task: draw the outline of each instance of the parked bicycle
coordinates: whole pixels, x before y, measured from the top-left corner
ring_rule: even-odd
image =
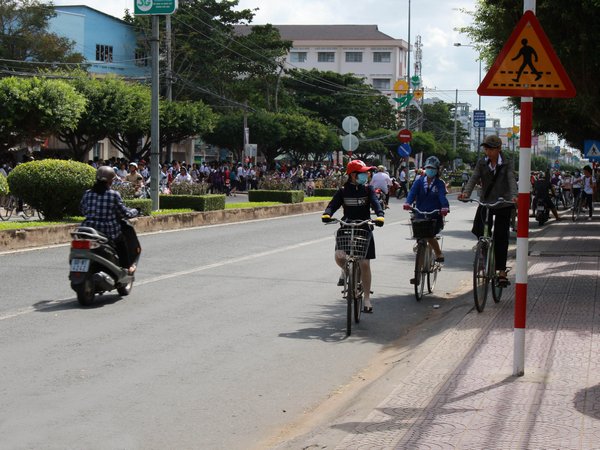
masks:
[[[441,251],[443,240],[440,234],[436,235],[437,216],[441,211],[438,209],[426,212],[410,206],[411,213],[418,213],[424,217],[421,218],[411,217],[411,223],[412,237],[417,240],[414,249],[416,256],[414,278],[410,280],[414,287],[416,300],[420,301],[423,296],[426,282],[428,293],[432,293],[435,287],[437,276],[443,265],[443,263],[436,261],[435,253],[428,240],[432,238],[438,239]]]
[[[371,230],[365,228],[364,225],[374,225],[374,221],[370,219],[359,221],[346,222],[339,219],[332,218],[329,223],[338,223],[343,226],[336,231],[336,250],[345,252],[346,257],[344,271],[345,275],[342,294],[347,303],[347,314],[346,335],[351,336],[352,318],[357,325],[360,321],[363,308],[363,301],[364,293],[361,281],[361,273],[359,261],[365,258],[372,237]]]
[[[19,199],[12,195],[6,195],[4,196],[0,196],[0,220],[5,221],[9,220],[12,216],[19,208]],[[29,205],[23,202],[22,205],[22,209],[18,212],[23,213],[21,217],[25,220],[32,218],[36,213],[35,209]],[[38,217],[43,220],[43,215],[38,211]]]
[[[495,303],[500,302],[503,290],[503,286],[499,282],[495,267],[494,246],[493,234],[490,231],[489,223],[490,215],[490,208],[502,205],[512,205],[513,203],[500,198],[495,202],[491,203],[487,203],[471,198],[460,200],[466,202],[474,202],[483,207],[485,213],[485,217],[483,223],[483,236],[480,237],[475,247],[475,251],[473,267],[473,293],[475,306],[478,312],[483,312],[487,299],[489,286],[491,285],[492,297]]]

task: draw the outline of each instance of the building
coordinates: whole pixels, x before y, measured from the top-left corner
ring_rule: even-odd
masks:
[[[342,74],[350,73],[365,79],[367,83],[386,94],[391,95],[394,83],[398,80],[406,77],[407,69],[408,43],[401,39],[396,39],[379,31],[377,25],[274,25],[279,31],[282,39],[292,41],[292,47],[286,58],[286,67],[310,70],[330,71]],[[250,34],[251,25],[235,26],[235,32],[241,35]]]
[[[49,31],[70,39],[75,42],[74,51],[81,53],[89,64],[88,72],[96,74],[114,74],[125,77],[150,78],[150,61],[147,55],[139,52],[137,45],[138,39],[133,27],[124,21],[86,6],[55,6],[56,16],[49,21]]]

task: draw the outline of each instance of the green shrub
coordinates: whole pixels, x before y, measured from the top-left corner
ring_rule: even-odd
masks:
[[[208,183],[203,182],[201,183],[196,183],[182,182],[180,183],[172,183],[170,187],[171,194],[176,195],[207,195],[209,186]]]
[[[6,177],[5,177],[2,175],[0,175],[0,195],[8,195],[9,191],[9,186]]]
[[[127,207],[132,208],[139,208],[141,215],[147,216],[151,215],[152,209],[152,199],[142,199],[136,198],[138,199],[124,199],[124,203]]]
[[[7,180],[12,194],[18,197],[42,213],[49,220],[59,220],[66,216],[80,215],[79,207],[80,201],[85,191],[94,185],[96,171],[90,165],[74,161],[46,159],[48,160],[33,161],[21,164],[15,167],[10,173]]]
[[[344,184],[347,179],[347,176],[341,174],[339,175],[334,175],[328,176],[321,178],[315,179],[315,186],[316,190],[324,188],[329,188],[336,189],[340,187]]]
[[[293,186],[293,181],[289,178],[282,178],[278,176],[268,176],[260,179],[258,186],[259,190],[276,191],[285,191],[292,190]]]
[[[314,192],[314,196],[325,197],[332,197],[336,193],[338,189],[336,188],[315,188]]]
[[[295,191],[287,190],[283,191],[265,190],[250,190],[248,193],[248,200],[251,202],[268,202],[266,201],[285,203],[302,203],[304,200],[304,191]]]
[[[111,189],[116,191],[120,193],[122,199],[134,199],[136,191],[135,187],[130,183],[123,183],[117,182],[112,184]]]
[[[200,196],[194,195],[160,195],[159,203],[160,209],[181,209],[190,208],[196,211],[204,211],[221,210],[225,209],[225,195],[213,194]]]

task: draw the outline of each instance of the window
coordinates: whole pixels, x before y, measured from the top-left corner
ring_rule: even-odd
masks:
[[[318,52],[318,62],[331,62],[329,63],[335,62],[335,53],[333,52]]]
[[[96,60],[99,61],[112,62],[113,58],[113,46],[96,44]]]
[[[362,61],[362,52],[346,52],[345,55],[345,61],[348,62],[361,63]]]
[[[302,63],[306,62],[307,58],[307,52],[291,52],[290,55],[290,62],[295,63]]]
[[[374,88],[380,90],[389,90],[390,88],[390,79],[386,79],[376,78],[372,80],[373,89]]]
[[[376,63],[390,63],[391,61],[391,53],[389,52],[374,52],[373,55],[373,62]]]

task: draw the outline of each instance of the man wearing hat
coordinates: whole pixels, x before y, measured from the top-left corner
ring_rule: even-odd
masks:
[[[480,202],[491,203],[497,202],[501,198],[508,202],[517,202],[518,188],[515,176],[513,161],[502,154],[502,142],[498,136],[494,135],[485,136],[484,142],[480,145],[484,148],[485,156],[477,161],[474,171],[461,194],[459,194],[458,199],[468,199],[476,185],[480,183],[482,187],[480,198]],[[498,283],[503,287],[508,286],[506,263],[508,250],[510,221],[514,205],[499,205],[491,209],[490,228],[493,233],[496,268],[498,272]],[[472,231],[479,239],[483,234],[483,221],[485,217],[485,210],[480,206],[477,210]]]

